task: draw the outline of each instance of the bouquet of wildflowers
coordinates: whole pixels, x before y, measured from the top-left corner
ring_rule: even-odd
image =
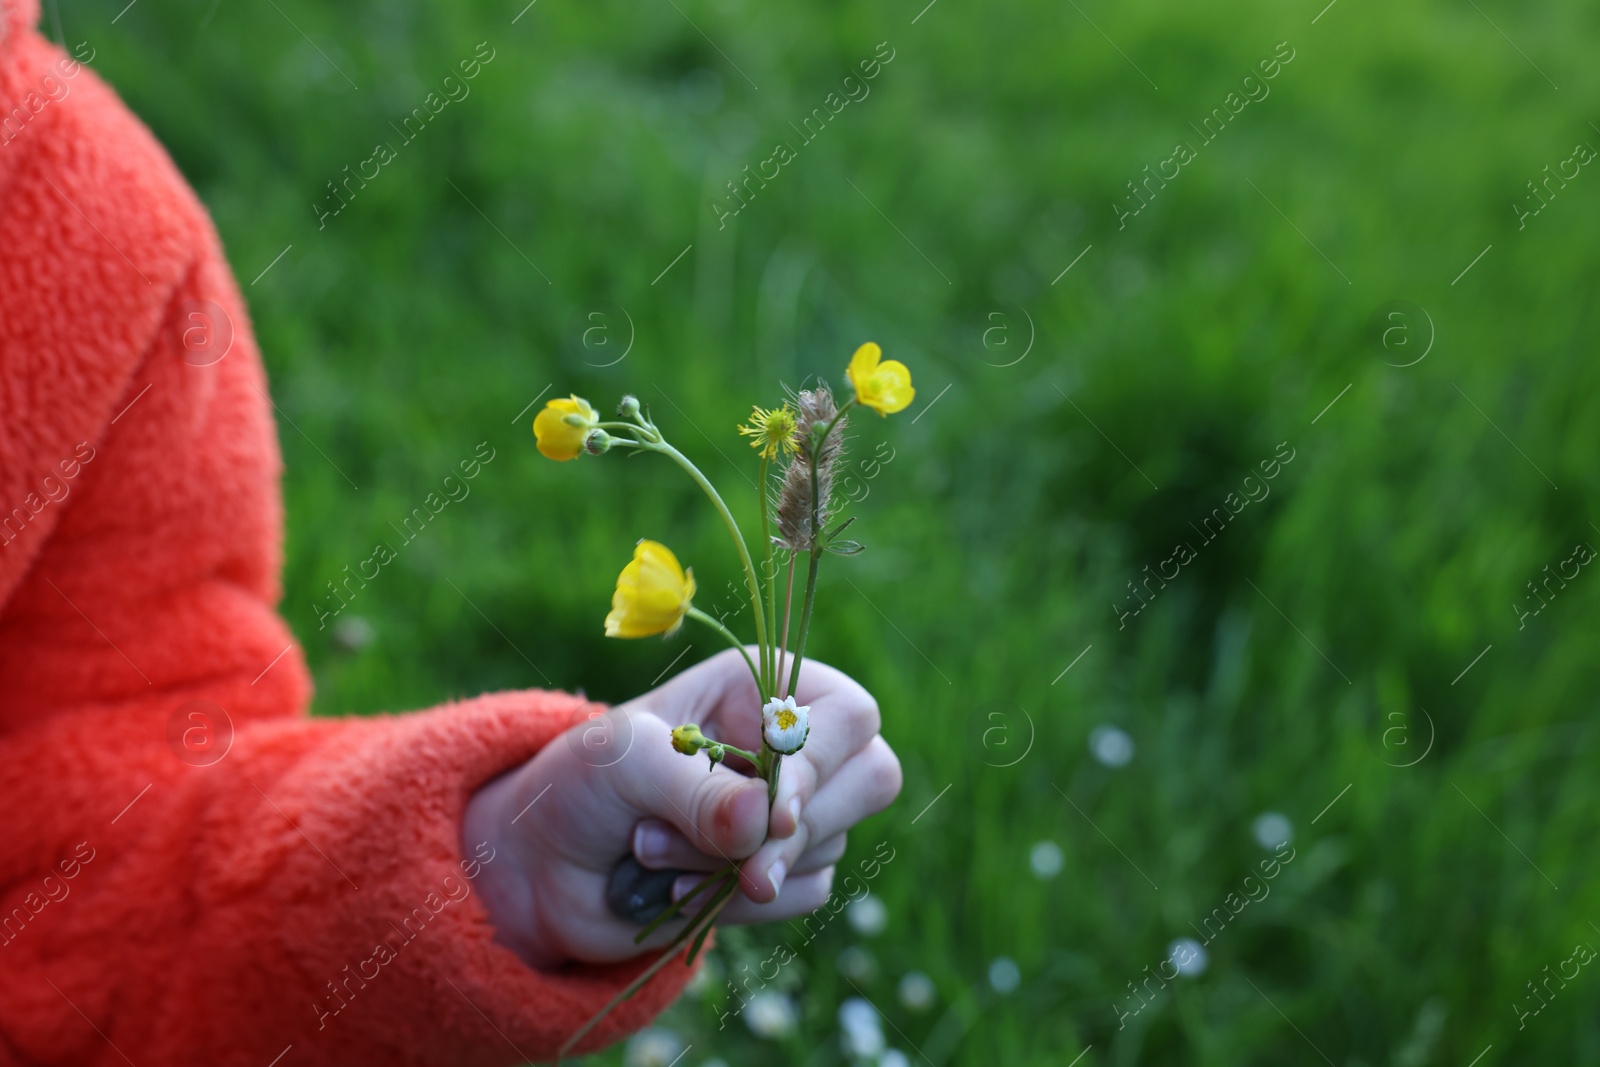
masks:
[[[854,519],[837,519],[831,507],[835,472],[843,455],[849,410],[860,405],[884,416],[904,410],[915,398],[909,371],[901,362],[883,359],[880,346],[869,342],[857,348],[845,372],[853,395],[840,405],[825,382],[801,391],[771,409],[755,406],[748,423],[737,428],[760,456],[760,561],[753,557],[739,523],[709,479],[667,439],[635,396],[623,396],[616,421],[603,421],[587,401],[576,396],[549,401],[532,424],[539,451],[551,460],[566,461],[619,448],[661,454],[676,463],[704,491],[726,526],[740,560],[752,610],[756,657],[722,621],[694,606],[695,580],[667,546],[642,539],[618,578],[604,633],[621,639],[675,634],[687,618],[710,627],[742,653],[757,687],[762,743],[757,753],[705,736],[697,724],[681,725],[672,731],[672,747],[688,757],[704,753],[712,767],[732,756],[746,760],[767,783],[769,808],[775,796],[783,757],[799,751],[807,740],[809,709],[795,700],[813,610],[819,569],[823,554],[855,555],[863,546],[841,536]],[[692,963],[718,915],[738,888],[737,864],[729,862],[648,921],[635,940],[640,942],[698,898],[706,899],[652,966],[567,1042],[569,1050],[618,1003],[632,995],[688,941],[687,962]],[[793,619],[795,573],[802,560],[807,568],[798,619]]]

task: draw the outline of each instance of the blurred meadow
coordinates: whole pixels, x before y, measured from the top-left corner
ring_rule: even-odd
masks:
[[[723,933],[708,978],[609,1064],[797,1064],[1205,1065],[1600,1063],[1600,977],[1574,946],[1600,946],[1600,727],[1593,716],[1600,584],[1575,547],[1596,544],[1600,169],[1587,165],[1600,141],[1600,10],[1591,5],[1297,0],[976,5],[953,0],[762,7],[747,0],[458,4],[94,0],[45,13],[51,35],[95,47],[94,66],[147,122],[212,212],[251,310],[279,411],[288,533],[283,609],[311,658],[321,715],[408,709],[491,689],[551,685],[620,701],[718,648],[704,630],[631,643],[601,636],[613,581],[641,535],[671,543],[714,603],[738,574],[722,528],[688,481],[655,457],[543,461],[529,431],[536,398],[576,392],[606,409],[632,391],[747,516],[755,509],[755,457],[733,431],[751,405],[842,368],[863,339],[912,367],[919,398],[902,416],[855,418],[857,536],[868,552],[825,565],[811,650],[872,688],[906,773],[901,801],[857,830],[839,874],[891,853],[859,903],[806,940],[795,924]],[[482,472],[327,626],[314,606],[475,452]],[[797,955],[741,1015],[727,988],[787,942]],[[475,58],[466,95],[401,126]]]

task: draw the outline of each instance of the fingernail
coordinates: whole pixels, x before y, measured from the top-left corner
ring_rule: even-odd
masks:
[[[801,802],[797,795],[789,801],[788,809],[791,814],[795,827],[798,828],[800,820]]]
[[[774,862],[767,870],[766,874],[773,887],[775,897],[781,890],[781,886],[787,872],[786,862],[780,859]]]
[[[670,846],[670,836],[664,826],[652,821],[641,821],[636,827],[634,835],[633,848],[636,858],[642,863],[646,864],[663,861]]]

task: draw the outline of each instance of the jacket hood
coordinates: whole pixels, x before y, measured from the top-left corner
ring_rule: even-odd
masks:
[[[40,14],[39,0],[0,0],[0,56],[10,51],[13,40],[36,25]]]

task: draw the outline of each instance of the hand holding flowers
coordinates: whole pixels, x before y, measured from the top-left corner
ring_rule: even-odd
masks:
[[[667,746],[684,756],[705,753],[712,771],[731,756],[746,761],[766,784],[769,819],[776,834],[783,759],[801,752],[809,739],[811,708],[796,701],[823,553],[855,555],[863,546],[840,536],[855,519],[833,522],[833,472],[844,451],[848,409],[859,404],[884,416],[907,408],[915,395],[906,366],[883,358],[880,346],[869,342],[856,349],[846,372],[855,394],[841,406],[823,383],[773,408],[754,407],[750,421],[738,430],[758,453],[760,473],[760,569],[733,514],[707,477],[669,442],[635,397],[623,397],[617,421],[603,421],[587,401],[576,396],[550,401],[533,423],[539,451],[552,460],[567,461],[619,448],[658,453],[672,460],[703,490],[727,528],[739,558],[752,608],[755,647],[749,650],[721,621],[694,607],[695,579],[664,544],[642,539],[619,576],[604,630],[608,636],[632,638],[674,633],[691,618],[720,633],[743,659],[756,689],[746,721],[760,732],[741,745],[743,726],[708,736],[696,721],[669,730]],[[715,921],[740,886],[740,864],[730,859],[651,918],[635,939],[642,944],[694,900],[702,903],[657,962],[571,1040],[569,1047],[613,1007],[641,986],[686,941],[691,963]],[[802,559],[807,571],[797,620],[794,615],[795,574]],[[781,860],[767,873],[774,895],[787,869]],[[789,821],[799,823],[798,799]]]
[[[658,928],[639,944],[639,925],[618,916],[606,903],[608,882],[618,857],[629,852],[651,871],[679,871],[676,888],[680,895],[736,858],[738,890],[717,915],[718,924],[774,922],[810,914],[830,897],[834,864],[845,854],[846,830],[891,803],[900,788],[900,765],[879,732],[878,708],[869,694],[845,674],[817,662],[808,665],[796,699],[811,707],[814,725],[804,749],[786,759],[776,802],[769,810],[765,781],[719,764],[708,774],[704,764],[673,751],[674,724],[683,724],[751,750],[761,746],[760,720],[750,713],[757,691],[742,655],[730,649],[697,664],[658,687],[606,713],[606,722],[584,721],[520,766],[484,786],[470,799],[463,821],[463,842],[489,842],[497,858],[485,866],[474,887],[500,940],[533,967],[558,971],[572,962],[607,963],[662,949],[662,962],[683,956],[668,947],[679,938],[671,927]],[[628,750],[626,758],[596,762],[584,747],[583,734],[607,726]]]

